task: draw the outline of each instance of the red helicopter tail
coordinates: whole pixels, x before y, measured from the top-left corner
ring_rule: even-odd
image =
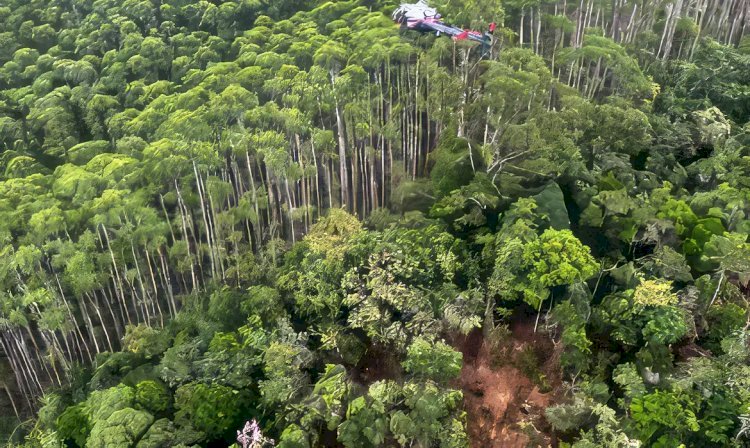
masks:
[[[469,38],[469,32],[470,31],[466,30],[461,33],[455,36],[454,37],[455,40],[465,40]]]

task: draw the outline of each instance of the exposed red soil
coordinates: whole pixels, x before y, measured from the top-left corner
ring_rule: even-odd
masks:
[[[554,402],[554,392],[560,384],[557,351],[548,336],[533,332],[534,321],[527,318],[515,319],[510,328],[510,335],[499,344],[492,345],[484,340],[481,332],[477,331],[455,341],[455,345],[464,353],[464,366],[457,384],[464,392],[464,403],[467,414],[467,428],[473,447],[497,448],[555,447],[557,443],[549,433],[550,429],[543,417],[544,410]],[[539,356],[541,372],[545,375],[552,392],[542,393],[537,385],[519,369],[521,353],[532,350]]]

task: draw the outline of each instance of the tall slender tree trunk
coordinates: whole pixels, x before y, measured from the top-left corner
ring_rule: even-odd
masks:
[[[262,241],[261,221],[262,219],[259,208],[256,185],[253,173],[253,166],[251,163],[248,150],[245,153],[249,179],[250,180],[251,192],[253,200],[253,205],[257,221],[253,226],[256,234],[256,244],[253,248],[257,251],[259,251]]]
[[[201,209],[201,214],[205,229],[204,233],[205,233],[206,242],[209,248],[209,256],[211,263],[212,278],[215,278],[218,274],[217,262],[213,244],[212,243],[211,228],[208,221],[208,210],[202,187],[201,177],[198,172],[195,162],[193,162],[193,166],[196,184],[196,188],[198,193]]]
[[[320,187],[320,169],[318,163],[315,147],[314,137],[313,139],[311,136],[310,140],[311,150],[315,173],[314,178],[314,186],[316,202],[316,206],[318,214],[320,217],[323,207],[321,202]]]
[[[0,345],[8,359],[15,377],[15,381],[20,389],[21,393],[24,398],[29,409],[33,409],[32,400],[35,397],[34,388],[31,381],[31,374],[27,371],[25,366],[20,360],[17,352],[13,347],[12,342],[9,337],[12,330],[4,330],[0,336]]]
[[[132,322],[129,315],[127,306],[124,295],[122,277],[121,279],[115,256],[111,246],[107,228],[102,224],[100,224],[101,230],[101,234],[103,234],[112,263],[112,269],[114,272],[114,279],[116,280],[115,291],[119,296],[119,298],[124,305],[127,318],[130,325]],[[137,305],[134,299],[134,309],[137,317]]]
[[[109,334],[107,330],[107,323],[104,319],[102,315],[99,307],[94,298],[88,293],[83,294],[88,298],[90,303],[94,310],[98,318],[108,346],[110,352],[114,352],[114,347],[112,344]]]
[[[192,259],[191,246],[188,232],[187,215],[187,209],[176,179],[174,181],[180,212],[183,234],[183,238],[185,242],[188,258],[190,261],[191,278],[192,282],[193,291],[197,290],[198,284],[194,264]],[[156,286],[154,283],[154,287],[156,291]],[[149,267],[151,266],[149,262]],[[148,251],[147,256],[148,258]]]
[[[168,300],[171,305],[173,310],[173,314],[176,315],[178,311],[173,292],[172,283],[170,274],[166,260],[166,258],[161,248],[157,248],[157,252],[162,268],[162,274],[164,281],[164,287],[166,291]]]
[[[29,326],[24,326],[24,330],[25,330],[29,340],[31,341],[34,348],[34,351],[45,374],[50,381],[54,381],[52,373],[45,362],[42,355],[44,352],[40,348]]]
[[[346,156],[347,151],[346,138],[346,131],[344,125],[343,115],[341,111],[335,84],[335,74],[333,70],[330,73],[332,87],[334,94],[334,102],[336,119],[338,143],[339,159],[340,188],[341,202],[343,208],[348,209],[350,199],[350,195],[348,185],[348,174]]]
[[[4,390],[10,402],[13,409],[15,415],[18,420],[20,417],[19,411],[17,406],[15,400],[9,390],[7,384],[6,384],[4,379],[2,384],[0,384],[0,385]]]
[[[73,324],[74,330],[74,342],[76,343],[81,356],[82,361],[84,361],[83,354],[87,355],[89,362],[93,362],[93,360],[89,347],[81,330],[78,322],[65,295],[63,288],[58,275],[50,265],[53,274],[62,299],[67,311],[68,316]]]

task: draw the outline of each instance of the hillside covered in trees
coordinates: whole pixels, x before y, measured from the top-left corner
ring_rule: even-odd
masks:
[[[750,431],[750,0],[431,0],[453,25],[482,31],[497,23],[489,46],[400,29],[389,17],[398,2],[373,0],[6,0],[0,3],[0,387],[1,442],[30,448],[87,447],[324,447],[749,447]]]

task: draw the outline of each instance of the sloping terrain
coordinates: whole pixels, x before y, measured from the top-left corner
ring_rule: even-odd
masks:
[[[467,415],[467,430],[474,447],[523,448],[530,446],[557,446],[548,432],[550,428],[543,417],[544,410],[555,401],[554,392],[549,392],[549,386],[544,391],[523,371],[524,359],[529,357],[528,353],[541,354],[538,359],[542,364],[538,373],[545,375],[545,381],[559,382],[555,378],[555,352],[553,344],[547,336],[533,332],[534,322],[522,318],[511,325],[506,339],[497,344],[486,343],[480,331],[476,331],[460,341],[459,347],[464,355],[464,365],[457,383],[464,393],[464,402]]]

